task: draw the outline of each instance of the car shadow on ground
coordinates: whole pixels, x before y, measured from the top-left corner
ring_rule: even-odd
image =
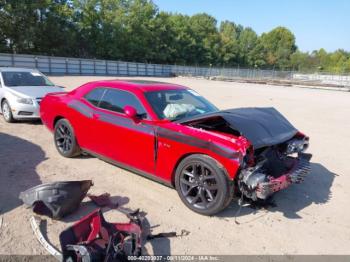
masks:
[[[144,243],[148,242],[151,244],[152,248],[152,252],[149,252],[144,246],[143,251],[143,255],[155,255],[153,256],[169,255],[171,254],[170,239],[166,237],[157,238],[149,240],[146,238],[152,234],[153,234],[153,229],[159,226],[157,225],[151,225],[149,220],[147,218],[145,219],[144,219],[142,224],[143,228],[143,239]]]
[[[16,120],[12,123],[9,124],[14,125],[23,124],[32,125],[43,125],[42,121],[40,120],[42,119],[29,119],[27,120]]]
[[[260,211],[264,210],[267,212],[281,212],[286,218],[295,219],[299,219],[303,217],[298,212],[310,205],[315,204],[319,205],[327,203],[332,198],[331,189],[336,174],[330,171],[325,167],[318,163],[311,163],[311,171],[303,183],[296,185],[292,185],[288,188],[275,194],[268,204],[264,205],[242,207],[238,214],[239,206],[237,201],[233,201],[229,207],[218,215],[218,217],[225,218],[247,216],[245,215],[261,213]],[[265,215],[263,213],[257,217]]]
[[[39,146],[21,138],[7,134],[0,133],[0,210],[0,214],[4,214],[22,205],[22,201],[18,197],[20,192],[37,185],[41,184],[41,181],[37,172],[36,173],[36,168],[40,163],[46,159],[44,151]]]

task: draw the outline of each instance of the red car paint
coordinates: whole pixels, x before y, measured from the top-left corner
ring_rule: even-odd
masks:
[[[159,119],[143,94],[148,91],[183,89],[188,89],[182,86],[165,83],[159,83],[145,84],[114,80],[116,81],[98,81],[85,84],[68,93],[61,93],[49,94],[42,100],[40,110],[42,122],[53,132],[56,121],[61,118],[65,118],[72,124],[79,146],[86,151],[107,159],[117,164],[141,174],[148,175],[169,185],[174,185],[174,176],[177,165],[185,157],[191,154],[205,154],[217,160],[224,168],[229,178],[234,179],[246,150],[251,146],[246,137],[202,130],[166,120]],[[133,120],[127,115],[103,109],[93,106],[83,96],[96,87],[115,88],[133,93],[143,105],[150,119],[144,119],[137,121]],[[157,130],[164,132],[170,132],[179,136],[186,136],[189,142],[194,141],[197,143],[189,143],[179,139],[170,139],[165,136],[157,135]],[[201,141],[206,144],[219,148],[219,150],[214,150],[210,147],[196,146]],[[98,117],[103,114],[105,119],[113,119],[117,124],[102,120]],[[237,153],[230,155],[220,154],[220,150]],[[128,126],[118,124],[126,122]],[[76,110],[78,105],[80,111]]]

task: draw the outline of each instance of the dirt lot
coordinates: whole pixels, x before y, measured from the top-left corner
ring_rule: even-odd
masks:
[[[297,127],[311,137],[311,145],[308,151],[314,154],[312,161],[312,172],[303,184],[294,186],[275,195],[276,206],[263,211],[244,207],[238,218],[240,225],[235,224],[234,217],[238,207],[234,202],[227,210],[215,217],[204,217],[192,212],[183,205],[174,190],[91,157],[85,157],[74,159],[65,159],[57,153],[53,143],[52,134],[40,123],[24,123],[8,124],[0,119],[0,254],[45,254],[45,251],[36,240],[31,230],[29,219],[32,213],[23,207],[18,199],[19,192],[43,182],[51,182],[59,180],[93,179],[95,184],[91,189],[92,193],[110,192],[114,196],[124,196],[127,208],[140,208],[147,213],[147,221],[153,228],[153,233],[172,231],[179,232],[183,229],[190,231],[189,235],[181,238],[159,239],[148,242],[145,247],[147,254],[346,254],[350,254],[350,167],[349,162],[350,134],[350,93],[287,87],[233,83],[185,78],[169,78],[160,80],[186,85],[198,91],[221,108],[259,106],[272,106],[277,108]],[[88,202],[84,202],[77,214],[69,216],[62,221],[53,221],[48,218],[46,223],[48,239],[58,247],[58,234],[79,217],[93,210],[94,206]],[[53,81],[70,89],[98,77],[51,77]],[[123,217],[110,210],[106,215],[109,220]]]

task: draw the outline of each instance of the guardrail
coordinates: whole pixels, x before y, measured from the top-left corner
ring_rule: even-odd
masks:
[[[175,75],[186,76],[209,77],[234,80],[273,81],[281,81],[299,84],[305,84],[303,83],[337,86],[341,87],[346,86],[350,86],[350,75],[337,75],[324,73],[304,74],[292,71],[251,69],[237,68],[203,67],[173,65],[151,64],[110,60],[88,59],[34,55],[12,54],[0,53],[0,66],[36,68],[42,72],[49,75],[90,75],[113,76],[150,76],[167,77]]]

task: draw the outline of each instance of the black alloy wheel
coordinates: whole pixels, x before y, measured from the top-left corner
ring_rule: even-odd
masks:
[[[183,169],[181,174],[180,183],[181,192],[188,202],[196,208],[205,209],[209,207],[216,201],[218,189],[218,184],[216,178],[213,174],[213,172],[210,167],[205,164],[199,162],[189,164]]]
[[[222,210],[229,204],[232,197],[233,190],[231,187],[225,172],[219,164],[213,159],[204,155],[198,155],[196,154],[184,159],[177,168],[175,180],[176,188],[180,197],[185,204],[187,206],[194,211],[204,215],[212,215]]]
[[[73,157],[79,154],[80,153],[80,149],[77,143],[75,136],[74,131],[71,125],[68,120],[64,119],[60,119],[56,124],[55,126],[54,137],[56,147],[60,154],[65,157]]]

